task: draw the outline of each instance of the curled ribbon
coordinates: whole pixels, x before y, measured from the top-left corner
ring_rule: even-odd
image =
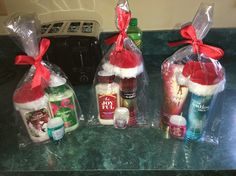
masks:
[[[50,40],[45,38],[43,38],[40,43],[39,54],[34,58],[30,56],[24,55],[20,55],[16,56],[15,60],[15,64],[20,65],[34,65],[35,69],[35,73],[33,78],[32,81],[32,88],[34,88],[40,86],[42,81],[42,77],[45,81],[49,81],[50,77],[50,72],[41,62],[44,55],[48,49],[50,45]]]
[[[127,38],[126,30],[128,27],[130,21],[131,15],[131,13],[126,11],[122,9],[118,6],[117,8],[116,6],[117,20],[117,24],[120,31],[119,34],[105,40],[105,42],[107,45],[114,44],[112,43],[116,42],[116,51],[121,51],[123,49],[124,39]]]
[[[180,32],[181,36],[187,40],[185,40],[177,42],[170,42],[167,44],[171,47],[172,47],[184,44],[190,44],[192,45],[194,54],[202,53],[207,56],[213,59],[218,60],[223,57],[224,53],[224,51],[220,48],[209,45],[203,43],[202,40],[198,39],[196,33],[194,26],[190,25],[186,25],[188,26],[183,27]]]

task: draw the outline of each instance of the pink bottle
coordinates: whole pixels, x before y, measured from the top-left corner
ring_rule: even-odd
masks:
[[[165,61],[162,65],[162,74],[164,94],[163,103],[161,110],[161,125],[164,125],[169,126],[169,120],[171,115],[180,115],[182,111],[182,109],[188,93],[188,88],[180,85],[178,84],[177,79],[182,72],[184,65],[182,64],[178,64],[172,63],[168,61]]]

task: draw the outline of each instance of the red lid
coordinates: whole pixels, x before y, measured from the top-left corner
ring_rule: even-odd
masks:
[[[26,82],[28,83],[25,83],[19,88],[15,91],[13,99],[15,103],[25,103],[29,102],[34,101],[44,96],[45,94],[45,93],[42,87],[39,86],[35,88],[32,88],[31,82]]]
[[[213,64],[215,63],[209,62],[205,63],[201,62],[189,61],[191,62],[186,63],[183,70],[182,74],[186,77],[189,77],[191,81],[202,85],[213,85],[219,83],[224,77],[224,73],[223,68],[219,67],[220,66]]]

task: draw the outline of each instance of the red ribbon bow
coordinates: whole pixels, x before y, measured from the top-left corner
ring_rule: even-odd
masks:
[[[118,6],[117,8],[116,6],[117,20],[117,24],[120,31],[120,33],[119,34],[105,40],[105,42],[107,45],[114,44],[112,43],[116,42],[116,51],[121,51],[123,48],[124,43],[124,39],[127,38],[126,30],[129,24],[131,16],[131,13],[126,11],[122,9]]]
[[[48,49],[50,45],[50,40],[45,38],[43,38],[40,43],[39,54],[34,58],[30,56],[24,55],[20,55],[16,56],[15,60],[15,64],[20,65],[34,65],[35,69],[35,73],[33,78],[32,81],[32,88],[34,88],[40,86],[42,81],[42,77],[45,81],[49,81],[50,77],[50,72],[41,62],[44,55]]]
[[[217,60],[223,57],[224,53],[224,51],[220,48],[209,45],[204,44],[202,41],[203,40],[198,39],[196,33],[194,26],[190,25],[186,25],[188,26],[183,27],[180,32],[181,36],[187,40],[185,40],[177,42],[169,42],[168,45],[172,47],[177,46],[183,44],[190,44],[192,45],[194,54],[201,53],[202,53],[207,56],[213,59]]]

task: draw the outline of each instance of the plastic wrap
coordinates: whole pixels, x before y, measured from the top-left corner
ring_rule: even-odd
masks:
[[[75,130],[79,125],[79,120],[82,114],[76,95],[64,73],[56,66],[42,60],[43,57],[50,45],[50,40],[45,38],[40,39],[40,24],[36,14],[16,14],[10,17],[6,23],[6,30],[13,36],[14,40],[27,55],[22,55],[16,56],[15,64],[20,65],[32,65],[29,70],[19,82],[13,96],[13,102],[18,115],[17,119],[19,130],[19,146],[25,146],[32,142],[37,143],[41,143],[49,140],[49,138],[55,141],[60,140],[65,133]]]
[[[136,46],[128,37],[126,33],[129,23],[131,15],[127,1],[123,0],[124,1],[119,1],[116,7],[116,12],[117,18],[116,23],[120,33],[115,37],[112,38],[113,44],[110,49],[103,58],[98,68],[94,81],[93,88],[94,86],[92,104],[90,110],[90,118],[87,124],[99,125],[115,125],[116,128],[124,128],[127,126],[138,126],[147,124],[147,120],[145,114],[147,110],[146,89],[148,82],[147,76],[145,70],[141,51]],[[129,117],[127,119],[126,113],[128,109],[129,113]]]
[[[212,113],[216,107],[214,104],[218,94],[224,90],[225,80],[225,74],[224,69],[221,65],[218,60],[222,58],[224,53],[222,49],[213,46],[207,45],[202,42],[202,39],[206,36],[212,25],[213,11],[213,5],[201,4],[193,20],[192,24],[183,26],[180,32],[184,40],[182,41],[169,43],[170,46],[177,46],[183,44],[188,44],[188,45],[180,49],[162,63],[162,73],[164,93],[163,105],[161,111],[161,126],[167,134],[171,127],[171,131],[180,131],[183,127],[176,117],[177,114],[181,120],[182,118],[181,114],[186,117],[187,125],[185,125],[186,134],[185,138],[189,140],[205,140],[212,143],[209,139],[213,139],[217,144],[219,123],[221,116],[217,116],[211,117]],[[188,112],[183,112],[183,107],[188,107]],[[186,101],[188,94],[191,100]]]

